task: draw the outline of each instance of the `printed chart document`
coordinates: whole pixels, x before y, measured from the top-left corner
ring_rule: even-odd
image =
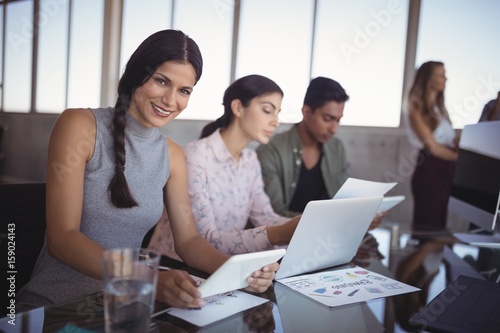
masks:
[[[365,301],[378,298],[419,291],[420,289],[370,271],[360,267],[355,267],[338,270],[323,272],[280,279],[278,282],[312,299],[329,307],[333,307]]]
[[[199,309],[190,309],[170,308],[167,312],[171,315],[178,317],[186,321],[199,327],[202,327],[223,319],[232,315],[262,304],[269,301],[266,299],[259,297],[240,291],[232,291],[204,298],[206,305]]]
[[[348,178],[339,190],[334,196],[333,199],[354,198],[358,197],[362,197],[383,196],[397,184],[396,182],[387,183],[370,181],[353,178]]]

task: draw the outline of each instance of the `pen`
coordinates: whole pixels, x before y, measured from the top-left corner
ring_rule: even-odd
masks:
[[[165,266],[159,266],[158,269],[160,270],[167,271],[172,270],[172,268]]]
[[[348,296],[352,296],[356,294],[360,289],[357,289],[348,294]]]
[[[307,295],[315,296],[326,297],[335,298],[334,296],[319,294],[309,294]]]
[[[191,275],[190,275],[195,281],[197,287],[198,287],[202,284],[203,280],[202,280],[198,277]],[[172,270],[172,268],[165,266],[161,266],[161,265],[158,267],[160,271],[168,271]]]

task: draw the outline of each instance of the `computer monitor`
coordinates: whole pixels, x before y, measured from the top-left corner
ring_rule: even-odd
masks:
[[[479,227],[487,231],[495,231],[499,219],[500,187],[500,121],[484,122],[468,125],[463,128],[459,145],[459,150],[449,203],[449,210]]]

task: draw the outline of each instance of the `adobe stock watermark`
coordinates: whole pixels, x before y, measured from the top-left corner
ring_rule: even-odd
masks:
[[[391,171],[386,170],[383,175],[386,182],[394,182],[403,183],[407,179],[412,176],[415,168],[419,163],[422,163],[422,161],[419,161],[420,151],[419,149],[412,149],[409,154],[407,158],[400,155],[399,154],[398,159],[397,174]]]
[[[463,125],[473,112],[482,110],[484,106],[484,100],[490,98],[494,98],[500,90],[500,81],[495,81],[491,74],[487,78],[481,77],[478,78],[479,83],[475,86],[474,92],[464,98],[461,103],[455,103],[450,110],[450,118],[455,126]]]
[[[301,272],[307,271],[311,271],[317,269],[322,263],[326,263],[331,256],[340,248],[339,241],[335,238],[342,237],[342,235],[335,235],[327,234],[323,237],[316,238],[317,244],[312,253],[312,255],[305,258],[300,262],[294,263],[290,269],[285,271],[284,272],[286,276],[290,275],[295,275]]]
[[[96,135],[95,131],[89,132],[91,131],[83,130],[82,133],[85,138],[79,142],[75,147],[67,146],[65,148],[66,154],[64,160],[55,161],[51,163],[51,167],[53,170],[59,181],[63,181],[63,178],[66,173],[70,173],[77,167],[85,163],[86,162],[85,158],[88,154],[93,148],[93,143]]]
[[[8,44],[17,52],[19,52],[23,46],[29,45],[29,44],[33,38],[35,31],[34,22],[23,16],[20,20],[21,20],[22,25],[20,30],[20,34],[12,32],[8,32],[7,35]],[[41,2],[38,21],[38,29],[43,27],[47,25],[49,21],[60,13],[64,7],[68,5],[69,0],[50,0]]]
[[[420,312],[420,317],[423,317],[411,326],[413,326],[420,331],[424,331],[428,327],[429,323],[435,322],[439,317],[447,309],[446,305],[451,304],[467,289],[467,285],[461,285],[457,282],[449,285],[446,290],[442,292],[425,308]]]
[[[221,21],[225,21],[226,19],[231,18],[234,14],[234,1],[230,0],[216,0],[212,2],[212,5],[217,14],[217,15]]]
[[[393,20],[393,16],[403,13],[403,7],[401,1],[397,0],[390,0],[387,5],[386,9],[382,9],[377,11],[373,11],[369,14],[373,19],[369,21],[361,28],[357,26],[354,29],[354,35],[352,43],[342,42],[339,46],[348,64],[352,63],[352,57],[359,54],[370,45],[371,41],[382,33],[383,29],[388,27]]]
[[[253,332],[274,332],[276,327],[273,312],[274,305],[270,301],[262,304],[260,300],[252,300],[252,307],[247,310],[242,314],[237,315],[242,317],[237,327],[232,331],[236,333]]]
[[[86,298],[79,303],[73,306],[74,311],[72,316],[68,317],[68,321],[65,322],[65,315],[72,312],[66,309],[57,311],[48,315],[51,316],[57,317],[60,323],[66,323],[58,332],[63,333],[75,333],[82,332],[81,328],[82,324],[89,324],[101,322],[104,315],[104,309],[102,297],[102,293],[97,295]]]

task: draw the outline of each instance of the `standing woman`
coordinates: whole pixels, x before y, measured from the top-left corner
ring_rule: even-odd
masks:
[[[278,117],[281,107],[283,92],[275,82],[266,77],[258,75],[250,75],[238,79],[227,88],[223,98],[224,114],[214,122],[208,124],[202,131],[200,139],[190,143],[184,148],[187,164],[189,187],[189,194],[198,231],[216,248],[228,254],[246,253],[270,249],[277,245],[288,244],[294,231],[300,216],[291,219],[274,213],[269,198],[265,192],[259,163],[255,150],[248,147],[251,142],[267,143],[278,125]],[[165,215],[155,229],[149,246],[168,256],[176,258],[177,240],[172,236],[171,220]],[[249,220],[253,228],[245,228]]]
[[[118,86],[118,98],[114,107],[94,109],[68,109],[61,114],[54,127],[49,142],[46,200],[46,239],[30,281],[18,294],[16,304],[26,309],[70,300],[102,290],[101,259],[104,249],[122,247],[140,247],[145,233],[160,219],[164,205],[169,213],[177,251],[188,265],[210,273],[220,266],[228,257],[213,247],[197,233],[188,198],[185,159],[180,147],[170,139],[164,137],[158,128],[168,123],[186,108],[190,96],[202,72],[202,57],[196,43],[182,32],[173,30],[162,30],[148,37],[131,56]],[[193,280],[185,271],[159,272],[156,299],[177,307],[200,307],[203,302]],[[264,291],[270,284],[279,265],[275,263],[257,272],[248,280],[252,291]]]
[[[447,208],[457,153],[458,136],[453,128],[444,103],[444,92],[446,83],[445,68],[443,62],[430,61],[421,65],[417,72],[409,92],[408,101],[409,139],[413,146],[420,150],[417,164],[412,179],[412,191],[414,199],[413,228],[417,230],[442,230],[446,228],[447,216]]]

